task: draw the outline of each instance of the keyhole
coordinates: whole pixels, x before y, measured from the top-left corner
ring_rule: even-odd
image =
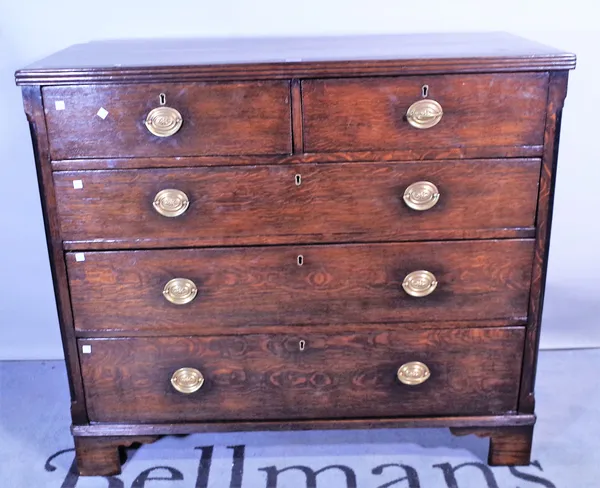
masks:
[[[298,266],[302,266],[304,262],[304,260],[303,255],[298,255],[297,260],[297,264]]]
[[[300,351],[304,351],[305,350],[306,342],[305,340],[300,340],[299,343],[299,349]]]
[[[429,91],[429,87],[428,85],[424,85],[422,88],[422,96],[423,98],[427,98]]]
[[[160,105],[165,105],[166,103],[166,95],[163,93],[162,92],[159,96],[159,101]]]
[[[296,174],[295,177],[295,182],[296,186],[300,186],[302,182],[302,178],[300,174]]]

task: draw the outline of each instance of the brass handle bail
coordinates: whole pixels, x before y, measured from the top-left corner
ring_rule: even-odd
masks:
[[[409,208],[419,211],[427,210],[433,207],[438,203],[440,195],[439,191],[435,184],[428,181],[418,181],[408,186],[405,191],[403,197],[404,201]]]
[[[149,132],[158,137],[168,137],[173,135],[179,131],[183,123],[183,119],[179,111],[171,107],[160,106],[151,110],[146,117],[145,124]]]
[[[413,127],[419,129],[427,129],[433,127],[439,123],[443,116],[443,110],[441,105],[437,101],[430,99],[424,99],[416,102],[411,105],[408,110],[406,116],[408,123]]]
[[[414,297],[424,297],[431,294],[437,287],[438,283],[433,273],[425,270],[418,270],[410,273],[406,276],[402,284],[404,291],[408,294]]]
[[[431,373],[427,365],[421,362],[415,361],[403,364],[397,371],[397,378],[402,383],[411,386],[422,384],[430,378]]]
[[[183,191],[175,189],[165,189],[158,192],[154,197],[153,204],[154,209],[160,214],[166,217],[176,217],[186,212],[189,206],[189,198]]]
[[[191,280],[184,278],[174,278],[165,284],[163,291],[163,295],[166,300],[176,305],[183,305],[189,303],[195,299],[198,291],[195,283]]]
[[[171,383],[174,388],[181,393],[190,394],[199,390],[204,385],[204,378],[201,372],[195,368],[183,367],[174,372],[171,378]]]

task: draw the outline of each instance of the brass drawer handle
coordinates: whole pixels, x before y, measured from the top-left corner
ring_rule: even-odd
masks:
[[[158,192],[154,197],[153,204],[154,209],[160,214],[166,217],[176,217],[185,213],[189,206],[189,198],[184,192],[176,189],[165,189]]]
[[[171,378],[171,385],[178,391],[185,394],[190,394],[199,390],[202,386],[204,382],[204,378],[201,372],[197,369],[184,367],[174,372]]]
[[[403,198],[406,205],[412,209],[419,211],[427,210],[433,207],[438,203],[440,195],[439,191],[435,184],[427,181],[420,181],[413,183],[406,188]]]
[[[164,106],[160,106],[151,110],[146,117],[145,124],[148,130],[154,135],[160,137],[168,137],[173,135],[179,131],[183,123],[183,119],[179,111],[173,108]]]
[[[185,278],[174,278],[165,285],[163,291],[163,296],[170,302],[177,305],[184,305],[194,300],[197,294],[197,288],[194,282]]]
[[[441,105],[437,101],[429,99],[423,99],[425,100],[420,100],[412,104],[409,108],[406,115],[407,120],[411,126],[420,129],[427,129],[433,127],[439,123],[443,116],[443,110]]]
[[[412,386],[421,384],[430,379],[431,373],[427,365],[421,362],[415,361],[403,364],[397,371],[397,378],[401,383]]]
[[[424,270],[418,270],[410,273],[406,276],[402,284],[404,290],[408,294],[414,297],[423,297],[432,293],[436,288],[438,283],[435,277],[431,272]]]

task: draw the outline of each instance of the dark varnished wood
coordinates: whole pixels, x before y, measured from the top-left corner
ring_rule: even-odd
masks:
[[[17,72],[16,79],[18,84],[68,84],[144,82],[162,80],[192,80],[330,77],[426,73],[516,71],[544,71],[556,69],[571,69],[575,67],[575,55],[515,36],[503,33],[446,33],[442,34],[425,34],[308,38],[198,39],[178,39],[107,41],[76,45]]]
[[[297,79],[293,79],[291,82],[291,96],[292,118],[293,152],[295,156],[304,152],[303,133],[303,126],[301,81]]]
[[[199,329],[217,334],[225,333],[228,327],[292,326],[327,324],[398,322],[428,322],[517,318],[526,320],[533,249],[531,240],[503,240],[353,245],[224,248],[106,252],[85,252],[85,261],[77,261],[75,253],[67,253],[67,260],[76,330],[130,331],[147,330],[192,333]],[[403,292],[402,283],[408,272],[423,269],[433,272],[439,283],[437,289],[428,297],[414,298]],[[173,305],[162,296],[162,289],[168,281],[177,277],[191,279],[199,289],[195,301],[184,305]],[[303,266],[297,264],[297,255],[303,255]]]
[[[545,109],[548,78],[547,73],[503,74],[420,76],[400,78],[341,79],[304,81],[302,85],[304,122],[304,145],[307,152],[383,150],[395,150],[401,148],[440,148],[521,145],[539,145],[543,142]],[[422,98],[423,85],[429,85],[429,97],[441,103],[444,114],[438,125],[428,129],[415,129],[405,119],[408,108]]]
[[[63,348],[68,375],[71,400],[71,411],[72,419],[75,424],[87,423],[87,419],[77,347],[75,340],[66,268],[62,247],[59,218],[58,219],[49,155],[49,149],[40,88],[32,86],[22,88],[25,111],[30,127],[45,228],[47,245]]]
[[[485,427],[451,427],[450,429],[453,434],[459,436],[474,434],[480,437],[490,437],[490,444],[488,462],[489,466],[521,466],[530,464],[534,425],[521,425],[523,426]]]
[[[211,337],[134,338],[126,339],[80,339],[79,345],[91,345],[92,353],[81,355],[88,411],[91,422],[170,422],[214,420],[252,420],[259,414],[261,419],[294,419],[405,416],[419,415],[478,414],[488,415],[511,412],[516,408],[524,328],[513,328],[467,329],[415,332],[400,331],[365,334],[309,334],[246,335]],[[192,367],[201,371],[205,379],[202,389],[192,394],[180,394],[170,384],[171,375],[181,367]],[[410,361],[422,361],[431,369],[431,378],[420,386],[406,386],[397,381],[396,372],[401,365]],[[306,340],[305,350],[300,350],[300,340]]]
[[[301,430],[367,429],[382,428],[427,428],[460,427],[508,427],[524,425],[533,425],[536,420],[535,415],[518,415],[508,414],[496,416],[464,416],[450,417],[446,416],[349,419],[336,419],[277,421],[264,421],[256,420],[248,422],[231,421],[227,422],[219,422],[151,424],[97,423],[72,427],[72,431],[75,436],[126,436],[134,434],[143,435],[185,435],[197,433],[214,432]]]
[[[490,432],[490,449],[488,461],[490,466],[530,465],[534,426],[522,426],[522,427],[507,429],[495,429]]]
[[[287,81],[257,82],[174,84],[169,83],[121,86],[44,87],[43,94],[50,145],[52,159],[107,157],[142,157],[257,154],[287,154],[291,152],[290,88]],[[166,95],[166,106],[177,109],[182,115],[183,125],[177,133],[168,137],[158,137],[150,133],[144,124],[147,114],[160,105],[159,96],[162,92]],[[105,119],[96,115],[101,106],[109,112]],[[64,101],[65,110],[55,110],[56,101]]]
[[[447,241],[462,240],[535,238],[535,227],[526,227],[524,228],[504,228],[456,230],[451,233],[442,234],[430,232],[423,237],[425,241],[438,239],[443,236]],[[63,241],[63,248],[68,251],[91,251],[125,249],[131,248],[140,249],[162,248],[165,246],[161,242],[153,239],[136,239],[134,244],[132,241],[119,239],[109,240],[103,238],[72,241]],[[279,244],[308,243],[320,243],[327,236],[315,235],[310,236],[310,240],[303,242],[294,235],[279,236],[277,241],[258,237],[256,243],[263,244],[270,242],[275,242]],[[176,246],[181,248],[194,247],[204,247],[199,245],[196,237],[178,239]],[[337,237],[338,241],[369,242],[373,240],[366,236],[362,238],[352,236],[344,239]],[[239,245],[246,244],[243,239],[237,240],[229,239],[229,245]]]
[[[89,437],[84,437],[78,436],[74,437],[77,468],[81,476],[106,476],[121,474],[121,464],[124,454],[120,449],[136,444],[145,444],[154,442],[159,438],[156,436],[138,436],[117,437],[113,436]]]
[[[53,170],[60,171],[118,169],[174,168],[187,167],[282,164],[356,162],[365,161],[410,162],[421,160],[444,160],[486,158],[534,158],[541,157],[543,153],[543,145],[534,146],[498,146],[490,147],[435,149],[424,148],[412,149],[403,149],[395,151],[373,151],[322,153],[309,153],[286,155],[262,156],[217,156],[162,158],[129,158],[77,159],[57,160],[51,162]]]
[[[452,239],[475,236],[486,230],[489,237],[503,237],[517,229],[534,229],[540,160],[517,160],[447,161],[424,163],[361,163],[271,166],[106,171],[54,172],[54,183],[63,239],[73,248],[77,241],[103,244],[103,248],[237,245],[326,242]],[[412,183],[423,180],[434,182],[441,194],[438,205],[426,211],[414,211],[403,202],[404,191]],[[177,218],[162,217],[152,206],[155,195],[165,188],[175,188],[185,192],[190,200],[190,208]],[[84,188],[74,189],[73,180],[81,180]],[[302,179],[299,187],[294,180],[297,174]]]
[[[78,466],[83,475],[114,474],[119,471],[118,447],[163,434],[245,430],[451,426],[458,435],[475,434],[490,438],[490,464],[526,465],[530,456],[534,419],[534,386],[561,114],[569,69],[574,68],[576,56],[505,34],[412,35],[305,39],[142,40],[101,42],[75,46],[15,74],[23,93],[33,140],[60,323],[69,373]],[[432,211],[411,215],[399,199],[407,178],[427,179],[434,173],[443,198]],[[163,184],[186,185],[193,203],[185,217],[162,222],[150,207],[152,194]],[[158,105],[159,92],[185,116],[180,133],[158,141],[142,124],[148,111]],[[402,120],[409,105],[420,98],[424,83],[445,110],[440,125],[420,132]],[[191,397],[176,396],[169,383],[170,373],[184,361],[207,372],[207,385]],[[410,299],[400,287],[405,273],[422,268],[433,270],[441,284],[432,296]],[[426,360],[434,373],[430,381],[412,390],[394,381],[395,369],[408,358]],[[200,287],[196,301],[180,308],[162,298],[163,283],[177,276],[193,278]],[[298,173],[304,178],[300,187],[279,183]],[[72,178],[84,180],[82,193],[72,191]],[[92,354],[81,354],[81,367],[78,347],[91,344]],[[110,112],[104,121],[95,114],[101,106]],[[64,250],[83,251],[85,260],[79,260]],[[56,111],[56,100],[65,101],[65,111]],[[299,253],[305,257],[302,268],[295,263]]]
[[[522,317],[506,319],[445,321],[435,322],[381,323],[353,323],[333,324],[311,325],[308,330],[312,333],[329,333],[338,332],[342,333],[355,332],[360,333],[382,331],[397,331],[401,326],[401,330],[420,331],[427,329],[476,328],[523,326],[527,321]],[[196,327],[192,325],[183,332],[202,336],[219,334],[219,328]],[[77,336],[81,338],[105,338],[108,333],[104,330],[77,330]],[[251,330],[258,330],[262,333],[269,334],[277,334],[290,329],[279,325],[262,325]],[[226,327],[229,335],[248,333],[248,327],[244,325]],[[156,329],[142,329],[134,331],[136,336],[156,337]],[[110,337],[131,337],[132,333],[128,330],[110,330]],[[179,329],[161,329],[160,336],[178,336],[182,333]]]
[[[537,234],[535,243],[529,311],[529,320],[522,375],[521,392],[519,410],[525,413],[533,413],[535,408],[535,401],[534,392],[543,305],[549,250],[556,175],[560,134],[560,126],[563,107],[567,91],[568,71],[552,73],[548,98],[544,147],[544,155],[541,170],[537,217]]]

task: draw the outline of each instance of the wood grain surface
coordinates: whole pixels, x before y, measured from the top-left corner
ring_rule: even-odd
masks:
[[[425,147],[438,148],[520,145],[542,144],[544,131],[544,117],[548,86],[548,73],[521,74],[444,75],[395,78],[391,77],[358,79],[308,80],[302,82],[304,118],[304,147],[307,152],[382,150]],[[409,107],[422,98],[422,88],[425,84],[430,88],[428,97],[441,103],[444,114],[438,125],[428,129],[417,129],[408,124],[405,117]]]
[[[461,329],[419,332],[391,332],[364,334],[318,334],[238,335],[234,336],[108,339],[87,339],[78,341],[80,346],[91,345],[91,354],[81,355],[88,411],[93,422],[182,422],[187,421],[333,418],[401,416],[405,415],[486,414],[508,413],[516,407],[524,334],[523,327],[487,329]],[[178,393],[170,384],[171,375],[182,366],[201,370],[205,380],[201,390],[191,394]],[[431,370],[431,378],[421,385],[410,386],[399,383],[396,377],[397,368],[409,361],[423,361]],[[306,348],[300,351],[299,340],[306,340]]]
[[[51,274],[66,367],[68,376],[71,405],[71,416],[74,424],[83,424],[88,422],[83,390],[83,386],[74,328],[65,257],[62,251],[62,242],[60,234],[60,221],[58,216],[50,162],[49,147],[44,115],[41,87],[23,87],[22,91],[25,110],[30,129],[42,211]]]
[[[534,229],[540,164],[539,160],[510,160],[417,162],[413,163],[359,163],[207,168],[68,172],[54,172],[54,180],[62,237],[72,245],[77,241],[100,243],[105,247],[152,247],[329,242],[444,239],[463,238],[481,231],[488,231],[488,237],[502,237],[510,229]],[[441,196],[436,206],[426,211],[411,210],[403,200],[404,191],[411,183],[428,180],[438,186]],[[167,188],[183,190],[190,200],[190,206],[184,214],[175,218],[164,217],[153,209],[152,203],[157,192]],[[80,179],[84,188],[75,189],[73,183]],[[295,180],[296,174],[301,178],[299,187]]]
[[[568,77],[568,72],[557,72],[551,74],[550,87],[548,98],[544,153],[540,182],[540,188],[537,209],[537,227],[532,274],[532,279],[529,310],[529,321],[526,338],[519,407],[520,411],[524,413],[533,413],[535,409],[535,398],[534,393],[542,318],[550,244],[555,186],[556,182],[562,113],[567,93]]]
[[[453,426],[458,434],[472,433],[491,438],[490,464],[524,464],[530,460],[535,405],[534,390],[562,109],[574,55],[504,33],[273,39],[190,39],[106,41],[76,45],[16,73],[31,129],[60,324],[68,370],[77,461],[82,475],[109,475],[119,472],[118,446],[164,434],[269,429]],[[152,135],[143,124],[149,111],[159,106],[159,94],[184,117],[178,133],[165,139]],[[427,130],[414,129],[405,119],[408,107],[422,98],[423,85],[445,111],[440,123]],[[407,185],[424,179],[436,184],[442,193],[438,205],[425,213],[408,210],[401,198]],[[152,209],[153,195],[170,186],[186,191],[192,203],[184,216],[167,220]],[[424,269],[433,272],[439,285],[429,297],[411,298],[401,287],[407,272]],[[178,367],[200,368],[207,380],[200,391],[186,396],[172,389],[170,377]],[[198,286],[198,296],[181,307],[165,300],[162,287],[172,278],[189,278]],[[433,374],[427,383],[412,388],[397,381],[395,372],[404,362],[425,361]]]
[[[414,149],[403,149],[391,151],[330,152],[326,153],[304,153],[281,155],[258,156],[258,155],[181,157],[173,158],[163,157],[141,158],[106,158],[54,160],[50,163],[54,171],[65,171],[119,169],[180,168],[223,166],[243,166],[273,164],[283,165],[290,164],[362,162],[366,161],[407,162],[430,160],[531,158],[540,158],[543,153],[543,145],[534,146],[510,146],[443,148],[429,149],[425,147]]]
[[[155,435],[187,435],[196,433],[219,432],[259,431],[273,431],[290,430],[295,431],[312,430],[360,429],[406,428],[442,428],[446,427],[457,428],[488,428],[495,427],[499,429],[517,426],[532,425],[536,423],[536,417],[532,414],[515,415],[511,414],[502,415],[446,416],[428,416],[368,418],[326,419],[307,419],[257,421],[232,421],[169,423],[96,423],[72,427],[72,431],[75,436],[87,437],[106,436]]]
[[[120,437],[107,436],[97,437],[84,437],[78,436],[74,438],[77,467],[78,472],[82,476],[106,476],[117,475],[121,473],[121,464],[127,459],[125,454],[121,449],[137,444],[146,444],[154,442],[159,438],[155,436],[137,436]]]
[[[459,72],[476,73],[528,71],[566,70],[575,68],[576,55],[505,33],[446,33],[393,35],[266,38],[178,39],[147,39],[91,42],[70,47],[17,72],[16,77],[17,84],[69,84],[150,82],[161,80],[259,79],[316,77],[363,76],[370,75]]]
[[[286,154],[291,152],[292,143],[291,134],[290,86],[288,81],[266,81],[262,82],[211,83],[123,85],[44,87],[43,94],[52,159],[106,157],[142,157],[255,154]],[[182,114],[183,124],[177,133],[168,137],[158,137],[150,133],[144,123],[149,112],[160,105],[159,96],[162,92],[166,95],[166,106],[174,108]],[[108,113],[104,119],[96,114],[103,107]],[[65,110],[57,110],[55,104],[60,101],[64,102]]]
[[[82,261],[77,261],[76,253],[66,253],[76,330],[141,331],[224,334],[229,327],[291,326],[329,324],[400,322],[438,322],[468,320],[517,319],[526,320],[533,249],[533,240],[502,240],[350,245],[263,247],[98,252],[84,252]],[[418,298],[410,296],[403,290],[402,283],[407,273],[423,269],[433,272],[439,283],[432,295]],[[196,284],[199,292],[193,302],[183,305],[175,305],[167,301],[162,294],[164,285],[173,278],[188,278]],[[297,264],[298,255],[303,255],[302,267]]]
[[[462,436],[474,434],[480,437],[490,437],[490,444],[488,462],[489,466],[528,466],[531,461],[531,455],[534,425],[523,425],[521,426],[485,427],[451,427],[450,429],[453,434],[457,436]]]

